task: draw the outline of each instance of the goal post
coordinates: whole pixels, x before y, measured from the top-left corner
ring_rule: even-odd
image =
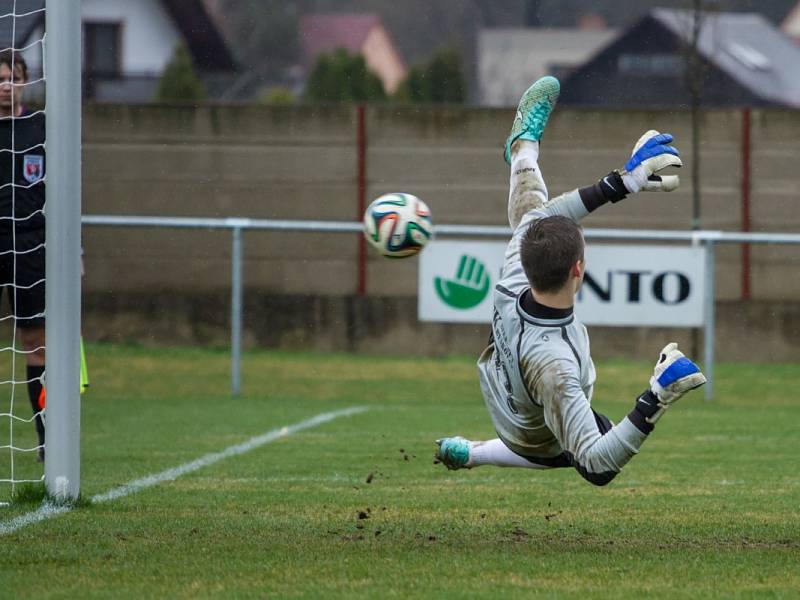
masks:
[[[63,500],[77,499],[80,491],[80,334],[81,104],[81,0],[47,0],[45,15],[44,71],[46,82],[46,304],[46,379],[47,393],[46,426],[45,482],[48,495]]]

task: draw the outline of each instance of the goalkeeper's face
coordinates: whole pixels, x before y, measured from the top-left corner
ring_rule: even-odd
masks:
[[[26,82],[21,67],[16,67],[14,71],[13,82],[12,86],[12,69],[6,64],[0,64],[0,115],[5,116],[11,116],[13,110],[13,114],[18,115],[21,111],[24,86],[18,84],[23,84]]]

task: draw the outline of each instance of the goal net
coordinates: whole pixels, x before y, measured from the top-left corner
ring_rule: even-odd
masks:
[[[80,0],[0,0],[0,292],[0,440],[0,505],[10,503],[22,485],[45,482],[49,494],[73,499],[78,493],[79,361],[80,137]],[[45,74],[51,70],[56,74],[45,81]]]
[[[36,364],[44,352],[41,342],[31,345],[44,316],[44,208],[44,83],[42,70],[44,50],[44,1],[0,1],[0,116],[0,284],[3,290],[0,305],[0,320],[3,339],[0,343],[0,399],[0,448],[4,455],[0,468],[0,502],[9,502],[20,484],[44,481],[44,446],[35,429],[43,430],[44,411],[29,398],[41,384],[43,371],[42,367],[29,369],[29,363]]]

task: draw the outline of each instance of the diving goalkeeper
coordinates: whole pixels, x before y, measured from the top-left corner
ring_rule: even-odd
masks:
[[[505,254],[501,277],[493,292],[492,340],[478,360],[480,387],[498,437],[487,441],[472,441],[457,436],[438,440],[437,459],[451,470],[486,465],[539,469],[573,467],[587,480],[596,485],[607,485],[639,450],[664,412],[685,393],[707,381],[697,366],[680,352],[674,342],[661,349],[650,383],[635,401],[631,411],[616,425],[590,406],[596,374],[590,354],[587,330],[573,315],[574,296],[581,285],[585,270],[583,236],[578,222],[594,210],[641,191],[673,191],[679,184],[677,175],[659,175],[664,168],[682,166],[678,151],[670,145],[673,136],[649,130],[637,141],[631,157],[622,170],[609,173],[596,184],[550,199],[538,163],[539,143],[559,93],[559,82],[551,76],[537,80],[523,95],[503,153],[511,168],[508,216],[513,233]]]

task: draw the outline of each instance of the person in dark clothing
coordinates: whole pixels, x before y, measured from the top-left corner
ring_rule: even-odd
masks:
[[[27,364],[27,385],[39,442],[38,454],[41,461],[44,457],[45,428],[40,405],[45,367],[45,121],[44,112],[28,112],[22,104],[25,87],[28,80],[27,65],[19,53],[7,50],[0,53],[0,295],[5,290],[11,309],[10,315],[0,315],[4,319],[14,318],[15,324],[14,352],[24,354]]]

